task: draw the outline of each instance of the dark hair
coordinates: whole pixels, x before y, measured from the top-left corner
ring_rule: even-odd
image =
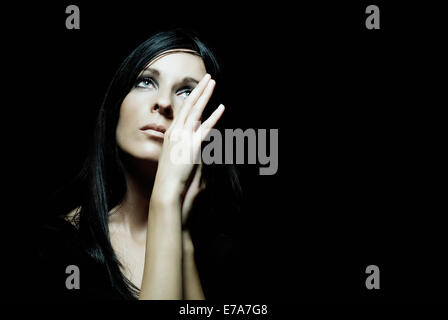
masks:
[[[112,247],[109,236],[108,220],[110,210],[122,201],[126,191],[126,186],[120,153],[116,140],[116,130],[121,104],[125,97],[133,87],[138,76],[151,60],[161,53],[171,49],[190,49],[195,51],[202,57],[207,71],[219,84],[220,70],[216,57],[193,32],[177,29],[171,31],[159,32],[142,43],[127,57],[119,67],[109,86],[99,111],[90,148],[84,165],[76,180],[76,185],[81,191],[81,197],[72,203],[71,209],[78,208],[74,221],[79,227],[82,244],[87,254],[106,269],[112,286],[126,299],[133,299],[138,292],[137,288],[123,275],[120,269],[120,263]],[[219,220],[220,212],[225,211],[229,216],[229,210],[235,213],[239,210],[238,204],[241,197],[241,190],[237,171],[233,165],[203,165],[203,176],[207,183],[207,189],[198,197],[203,205],[195,205],[193,215],[200,208],[207,210],[206,219],[191,219],[190,223],[193,230],[206,230],[210,236],[212,228],[203,226],[194,228],[195,221],[201,220],[202,225],[207,219],[221,230],[231,225]],[[208,105],[217,106],[215,102],[219,97],[219,85]],[[204,117],[211,113],[207,107],[204,113]],[[194,241],[201,237],[192,235]]]

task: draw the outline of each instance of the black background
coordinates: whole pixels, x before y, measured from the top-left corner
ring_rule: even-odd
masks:
[[[446,104],[440,95],[447,89],[441,71],[441,23],[436,14],[440,9],[433,5],[401,3],[328,1],[291,4],[258,2],[243,6],[241,2],[192,2],[160,4],[128,1],[117,4],[61,1],[57,4],[18,4],[4,9],[4,16],[14,17],[4,29],[11,44],[2,49],[9,55],[4,66],[13,68],[11,95],[13,104],[4,106],[8,113],[4,118],[5,174],[11,195],[6,200],[9,214],[17,218],[5,233],[13,250],[13,268],[18,278],[33,271],[26,268],[26,243],[33,240],[20,232],[24,223],[31,227],[48,214],[45,209],[53,193],[77,173],[84,158],[95,115],[116,68],[135,47],[155,32],[173,27],[193,28],[218,56],[224,71],[225,105],[225,118],[231,128],[279,128],[279,169],[275,176],[259,176],[257,165],[240,166],[245,197],[245,209],[238,221],[238,261],[227,276],[235,288],[224,296],[251,299],[288,299],[314,297],[340,298],[417,297],[446,297],[446,224],[443,217],[446,213],[446,169],[443,165],[442,109]],[[365,26],[367,4],[378,4],[381,11],[381,30],[367,30]],[[365,289],[365,268],[372,263],[381,269],[381,290]],[[81,30],[67,30],[65,9],[68,4],[78,4],[81,14]]]

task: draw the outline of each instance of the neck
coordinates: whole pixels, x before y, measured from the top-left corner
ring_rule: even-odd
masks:
[[[126,191],[122,201],[111,212],[112,214],[109,221],[110,226],[115,230],[126,233],[138,241],[144,241],[146,237],[148,218],[149,202],[155,177],[155,173],[157,169],[157,163],[133,159],[128,159],[124,162],[124,169],[126,184]]]

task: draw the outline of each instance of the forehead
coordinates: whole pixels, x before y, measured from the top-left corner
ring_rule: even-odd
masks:
[[[206,69],[203,61],[201,57],[191,53],[183,52],[168,52],[170,53],[163,54],[155,60],[149,63],[147,67],[158,70],[161,76],[164,77],[176,78],[183,77],[191,77],[200,79],[206,74]]]

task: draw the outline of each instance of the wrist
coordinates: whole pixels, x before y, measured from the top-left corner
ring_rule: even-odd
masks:
[[[166,174],[163,170],[161,171],[158,170],[156,174],[154,183],[153,188],[153,193],[155,193],[161,197],[180,198],[183,193],[185,189],[185,184],[173,174]]]
[[[159,205],[166,206],[181,204],[182,195],[182,191],[178,187],[174,186],[167,186],[161,187],[155,184],[151,195],[150,202],[155,203]]]
[[[173,197],[167,195],[163,195],[159,196],[158,194],[152,193],[149,203],[149,210],[148,214],[150,218],[148,220],[148,224],[150,220],[154,221],[158,221],[160,223],[166,223],[170,224],[175,223],[179,223],[181,228],[181,202],[177,200]],[[156,218],[156,220],[152,219]]]

